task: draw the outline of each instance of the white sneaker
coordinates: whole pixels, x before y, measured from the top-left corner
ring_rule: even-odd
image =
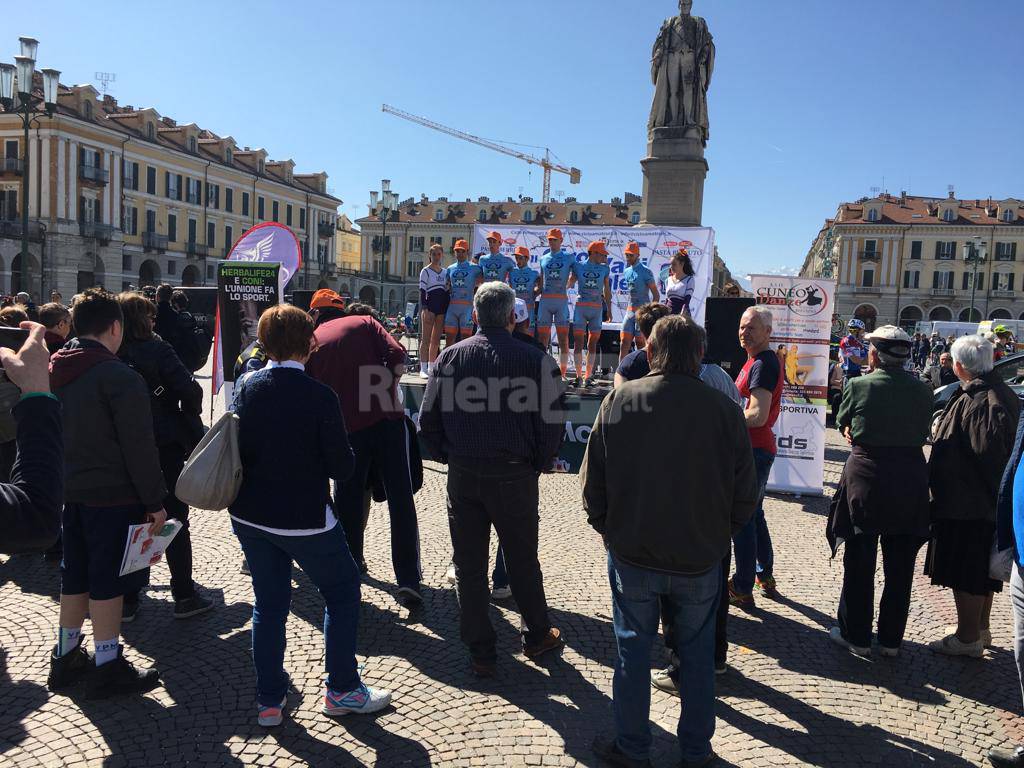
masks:
[[[323,713],[329,716],[342,716],[348,714],[365,714],[379,711],[387,707],[393,698],[390,691],[368,687],[362,683],[359,688],[348,692],[341,693],[333,691],[329,688],[326,690],[322,709]]]
[[[510,598],[512,594],[510,587],[506,586],[504,587],[496,587],[492,589],[491,595],[492,599],[501,600]]]
[[[447,570],[446,575],[446,579],[448,583],[453,585],[457,583],[457,579],[456,570],[454,564],[451,564]]]
[[[840,627],[836,626],[829,631],[829,638],[838,645],[845,648],[855,655],[865,658],[869,658],[872,653],[870,647],[864,647],[856,646],[843,638]]]
[[[965,643],[959,640],[955,634],[950,634],[940,639],[929,643],[929,648],[938,653],[953,656],[965,656],[979,658],[983,656],[984,652],[984,640],[981,638],[973,643]]]
[[[429,377],[428,373],[425,369],[421,369],[419,372],[419,377],[423,378],[425,379]]]
[[[675,692],[679,690],[676,682],[672,677],[670,673],[675,671],[671,666],[663,669],[652,670],[650,674],[652,685],[657,689],[668,692]]]

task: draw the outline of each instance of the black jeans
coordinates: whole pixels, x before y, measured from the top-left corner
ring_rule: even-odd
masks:
[[[542,575],[538,557],[539,519],[539,494],[538,473],[525,463],[506,463],[490,460],[478,462],[449,462],[447,487],[447,502],[460,609],[460,634],[472,657],[483,662],[493,662],[496,657],[496,634],[489,618],[490,592],[488,585],[489,537],[492,524],[497,533],[504,557],[510,587],[522,617],[524,645],[529,646],[541,642],[550,629]]]
[[[870,647],[871,643],[874,600],[874,582],[878,545],[881,540],[884,586],[879,608],[878,629],[878,641],[881,646],[895,649],[900,647],[905,631],[908,617],[916,558],[923,541],[920,537],[909,535],[882,535],[862,533],[845,542],[843,586],[838,611],[838,619],[843,638],[855,646]]]
[[[369,427],[349,434],[349,440],[355,456],[355,466],[352,476],[346,481],[336,484],[335,497],[335,512],[343,526],[351,554],[358,565],[364,561],[364,496],[371,462],[385,489],[391,524],[391,549],[393,565],[398,586],[419,590],[421,579],[418,526],[409,465],[407,432],[404,419],[384,419]]]
[[[727,582],[731,563],[731,552],[721,561],[720,572],[721,589],[716,612],[714,655],[715,668],[721,668],[726,664],[728,647],[727,632],[727,623],[729,606]],[[671,613],[671,602],[663,600],[661,604],[661,618],[664,634],[665,646],[670,650],[670,677],[678,684],[680,662],[676,654],[677,642],[675,635],[676,622]]]
[[[170,572],[170,584],[173,599],[177,601],[194,596],[195,588],[192,578],[193,562],[192,548],[188,518],[189,506],[178,499],[174,492],[177,480],[180,475],[187,457],[183,448],[178,443],[159,447],[159,456],[161,468],[168,491],[163,503],[168,519],[174,518],[182,522],[182,528],[168,547],[165,554],[167,565]],[[139,599],[139,591],[124,595],[125,602],[129,604],[137,603]],[[149,584],[149,573],[147,568],[145,583]]]

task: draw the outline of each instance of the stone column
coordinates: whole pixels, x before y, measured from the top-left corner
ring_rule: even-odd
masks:
[[[685,128],[656,128],[648,142],[647,155],[641,162],[643,173],[643,196],[641,212],[641,224],[669,226],[701,226],[702,216],[703,188],[708,169],[702,142],[698,139],[684,137]]]

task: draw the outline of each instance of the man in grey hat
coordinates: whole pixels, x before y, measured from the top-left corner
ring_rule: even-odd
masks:
[[[829,632],[832,641],[865,658],[871,654],[874,579],[878,547],[881,543],[885,582],[878,619],[878,651],[884,656],[897,657],[905,631],[917,552],[929,534],[929,496],[927,467],[922,449],[929,432],[933,403],[932,389],[903,368],[912,354],[912,340],[902,329],[890,325],[880,327],[866,337],[871,373],[848,381],[835,423],[852,447],[830,510],[827,535],[834,557],[840,544],[845,544],[843,585],[838,611],[838,625]]]

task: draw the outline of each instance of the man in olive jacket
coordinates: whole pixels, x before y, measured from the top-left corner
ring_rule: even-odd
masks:
[[[704,347],[704,330],[688,317],[672,316],[658,320],[647,345],[652,374],[614,389],[603,402],[588,443],[580,476],[589,523],[602,535],[607,546],[614,624],[619,651],[613,679],[613,708],[617,738],[595,740],[595,752],[617,764],[644,763],[651,753],[649,676],[651,644],[658,631],[661,600],[665,602],[674,620],[680,669],[680,692],[684,701],[678,731],[683,765],[704,765],[712,754],[710,740],[715,728],[713,666],[716,607],[721,596],[720,563],[731,547],[731,536],[751,518],[758,500],[757,480],[748,432],[742,413],[726,395],[702,383],[698,376]]]

